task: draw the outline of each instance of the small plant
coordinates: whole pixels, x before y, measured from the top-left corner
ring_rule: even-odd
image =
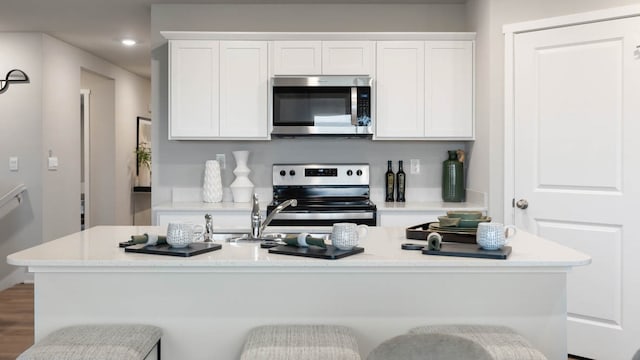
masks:
[[[149,169],[151,168],[151,150],[147,143],[143,142],[141,142],[138,146],[135,151],[137,157],[137,161],[138,167],[145,166]]]

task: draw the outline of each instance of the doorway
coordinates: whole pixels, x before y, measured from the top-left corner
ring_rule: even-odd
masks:
[[[80,197],[81,210],[80,219],[80,227],[81,231],[91,226],[90,212],[85,210],[90,209],[91,198],[90,200],[90,162],[89,164],[90,156],[90,110],[90,95],[91,91],[88,89],[81,89],[80,92],[80,135],[81,142],[80,147],[81,158],[80,175],[81,190]]]
[[[89,91],[89,101],[85,103],[82,116],[83,136],[81,152],[83,153],[81,167],[83,168],[81,178],[85,181],[84,206],[85,229],[91,227],[99,225],[116,225],[116,135],[115,112],[115,80],[86,69],[81,69],[80,87]]]

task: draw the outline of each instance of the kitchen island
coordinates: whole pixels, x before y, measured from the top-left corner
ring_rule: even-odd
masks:
[[[404,228],[372,227],[360,244],[366,252],[337,260],[327,260],[271,254],[254,242],[223,242],[220,250],[188,258],[143,254],[127,253],[117,245],[134,234],[165,232],[161,227],[103,226],[66,236],[8,256],[8,264],[28,267],[35,277],[35,341],[61,326],[83,323],[145,323],[159,326],[163,329],[162,352],[165,359],[238,359],[247,331],[257,325],[283,323],[326,323],[350,326],[355,330],[363,358],[380,342],[420,325],[447,323],[497,324],[510,326],[525,336],[551,359],[566,359],[566,276],[572,267],[590,264],[591,259],[583,253],[521,231],[510,241],[513,251],[507,260],[480,259],[424,255],[419,251],[401,250],[401,243],[421,241],[405,239]]]

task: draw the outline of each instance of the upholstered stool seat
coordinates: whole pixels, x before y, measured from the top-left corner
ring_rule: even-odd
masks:
[[[345,326],[325,325],[268,325],[255,328],[251,330],[245,343],[240,360],[361,360],[356,339],[351,329]]]
[[[146,358],[157,344],[157,358],[160,359],[160,347],[161,329],[155,326],[131,324],[111,324],[107,325],[80,325],[67,327],[56,330],[32,346],[19,356],[16,360],[142,360]]]
[[[379,345],[367,356],[367,360],[493,360],[490,354],[482,346],[471,340],[458,336],[447,334],[404,334],[387,340]]]
[[[531,345],[524,337],[513,330],[505,326],[483,325],[465,325],[435,325],[418,327],[410,330],[409,334],[445,334],[457,336],[474,342],[479,345],[488,352],[493,360],[547,360],[546,356]]]

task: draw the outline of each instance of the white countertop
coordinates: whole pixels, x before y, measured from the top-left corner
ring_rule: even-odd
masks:
[[[589,256],[551,241],[521,231],[510,241],[513,251],[507,260],[478,259],[470,258],[424,255],[419,251],[401,250],[401,244],[405,242],[422,242],[418,240],[406,240],[403,228],[370,227],[367,237],[361,240],[360,244],[366,252],[337,260],[327,260],[284,255],[271,254],[256,242],[244,242],[232,243],[220,241],[223,249],[187,258],[170,256],[129,253],[118,247],[119,242],[127,241],[132,234],[155,233],[162,234],[165,230],[158,227],[128,226],[99,226],[70,235],[9,255],[6,260],[9,264],[29,267],[30,271],[54,272],[61,271],[116,271],[151,272],[172,271],[241,272],[298,271],[305,272],[323,270],[358,272],[421,271],[516,271],[525,267],[535,271],[566,271],[569,267],[589,264],[591,260]],[[328,230],[319,228],[306,230]],[[278,231],[275,227],[269,231]]]

